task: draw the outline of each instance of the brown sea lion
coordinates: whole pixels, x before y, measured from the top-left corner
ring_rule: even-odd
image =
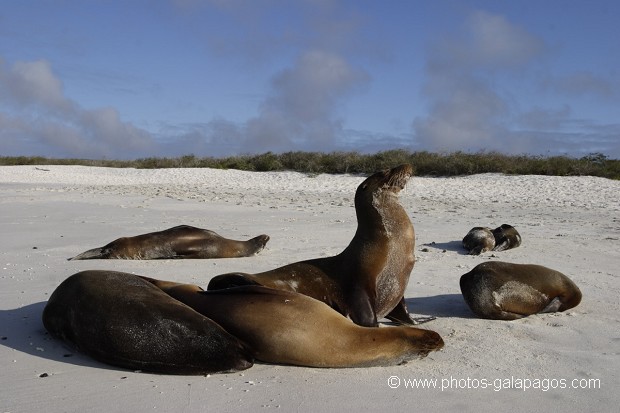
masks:
[[[194,258],[200,259],[213,258],[232,258],[252,256],[261,251],[269,240],[269,236],[261,235],[246,241],[238,241],[225,238],[212,231],[185,225],[180,225],[166,230],[144,234],[132,237],[125,237],[117,239],[102,247],[88,250],[68,260],[103,259],[171,259]]]
[[[214,277],[207,286],[209,290],[245,285],[261,285],[276,289],[298,292],[324,302],[360,326],[378,326],[378,320],[384,317],[403,324],[412,324],[433,319],[432,317],[413,320],[407,310],[403,295],[415,262],[414,254],[415,238],[414,229],[407,213],[399,202],[398,195],[410,178],[413,170],[411,165],[406,164],[394,168],[375,173],[363,181],[356,190],[355,203],[358,227],[353,239],[343,252],[335,256],[298,262],[258,274],[234,273],[225,274]]]
[[[557,271],[539,265],[527,264],[516,264],[494,261],[490,261],[478,265],[460,278],[460,286],[464,299],[472,311],[480,317],[491,319],[512,320],[521,318],[538,313],[562,311],[575,307],[580,303],[582,295],[578,287],[565,275]]]
[[[468,250],[470,255],[478,255],[484,252],[492,250],[495,246],[495,238],[493,233],[490,228],[484,227],[473,227],[466,235],[463,239],[462,242],[463,247]]]
[[[495,239],[495,246],[492,251],[501,251],[518,247],[521,243],[521,236],[513,226],[506,224],[504,224],[499,227],[493,230],[493,235]]]
[[[257,360],[273,363],[315,367],[362,367],[395,365],[426,356],[430,351],[439,350],[444,344],[440,335],[433,331],[407,326],[377,327],[363,327],[355,324],[322,302],[298,293],[259,286],[242,286],[219,290],[203,291],[199,286],[150,279],[146,278],[168,294],[216,322],[229,332],[248,344]]]
[[[227,332],[217,324],[179,301],[174,299],[152,284],[135,275],[109,271],[85,271],[70,276],[55,289],[44,309],[42,317],[45,328],[55,337],[66,341],[82,352],[102,362],[129,369],[172,374],[202,374],[242,370],[253,366],[253,356],[246,344]]]

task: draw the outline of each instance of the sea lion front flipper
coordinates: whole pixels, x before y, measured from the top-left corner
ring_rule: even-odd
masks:
[[[477,246],[469,251],[469,255],[479,255],[481,254],[484,247],[482,246]]]
[[[562,302],[559,297],[555,297],[554,299],[549,302],[549,303],[544,309],[540,311],[541,313],[558,312],[563,303]]]
[[[376,307],[370,302],[370,298],[363,290],[352,294],[350,301],[350,312],[348,315],[353,322],[358,325],[368,327],[377,327],[378,325],[377,315],[374,309]]]
[[[435,320],[437,318],[433,316],[428,316],[418,317],[412,318],[408,311],[405,301],[404,297],[403,296],[397,306],[385,317],[394,322],[405,325],[417,325],[431,321]]]

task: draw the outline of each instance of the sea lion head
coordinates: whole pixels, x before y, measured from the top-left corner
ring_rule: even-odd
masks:
[[[360,184],[355,195],[371,194],[369,195],[376,196],[382,194],[392,194],[397,195],[406,185],[413,173],[413,167],[409,164],[404,164],[393,168],[380,171],[373,174]]]
[[[359,185],[356,191],[355,198],[355,205],[358,222],[361,220],[371,219],[369,222],[381,222],[385,225],[384,218],[388,216],[405,221],[406,213],[400,204],[398,195],[405,187],[413,172],[413,167],[409,164],[403,164],[403,165],[377,172],[370,176]]]
[[[378,223],[381,229],[391,233],[391,229],[383,227],[393,221],[395,225],[399,222],[403,223],[407,222],[407,226],[411,226],[408,216],[399,201],[398,195],[405,187],[413,172],[413,167],[409,164],[403,164],[390,169],[383,170],[375,173],[362,182],[357,188],[355,196],[355,203],[356,213],[358,220],[358,230],[361,222],[367,222],[361,227],[366,227],[371,223]]]

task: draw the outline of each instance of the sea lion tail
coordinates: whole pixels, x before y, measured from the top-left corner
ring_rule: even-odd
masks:
[[[71,258],[68,258],[68,260],[77,260],[96,259],[105,258],[104,256],[104,252],[103,248],[95,248],[86,251]]]

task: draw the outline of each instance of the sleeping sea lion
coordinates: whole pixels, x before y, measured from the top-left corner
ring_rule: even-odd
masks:
[[[269,239],[268,235],[261,235],[246,241],[238,241],[225,238],[212,231],[185,225],[180,225],[166,230],[144,234],[136,236],[119,238],[102,247],[88,250],[68,260],[103,259],[170,259],[193,258],[203,259],[210,258],[227,258],[248,257],[256,254],[264,248]]]
[[[473,227],[462,240],[462,244],[465,249],[468,250],[470,255],[478,255],[484,252],[492,250],[495,246],[495,238],[493,232],[488,227]]]
[[[71,276],[61,283],[51,295],[42,315],[43,324],[52,336],[64,340],[82,352],[102,362],[128,369],[173,374],[202,374],[243,370],[252,366],[254,359],[251,351],[245,343],[227,332],[216,323],[165,293],[151,283],[135,275],[111,271],[84,271]]]
[[[557,271],[539,265],[527,264],[516,264],[494,261],[490,261],[479,264],[460,278],[460,287],[466,303],[475,314],[482,318],[506,320],[514,320],[538,313],[562,311],[575,307],[580,303],[582,295],[578,287],[565,275]]]
[[[254,285],[249,285],[218,290],[204,291],[198,286],[151,279],[144,277],[172,297],[184,303],[220,325],[232,334],[248,344],[257,360],[271,363],[330,368],[384,366],[400,364],[413,359],[425,357],[430,351],[439,350],[444,344],[440,335],[433,331],[407,326],[375,327],[363,327],[355,324],[322,302],[298,293]]]
[[[521,236],[513,226],[506,224],[504,224],[499,227],[493,230],[493,235],[495,239],[495,246],[492,251],[502,251],[518,247],[521,243]]]

